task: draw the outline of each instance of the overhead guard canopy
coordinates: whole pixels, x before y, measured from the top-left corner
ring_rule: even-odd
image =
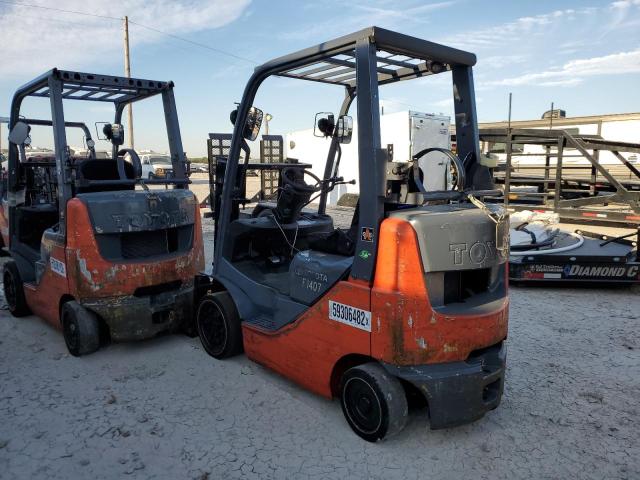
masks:
[[[395,32],[376,27],[370,27],[360,31],[272,60],[255,69],[269,71],[274,75],[356,88],[356,74],[355,45],[358,40],[368,37],[375,43],[377,50],[377,67],[378,81],[380,85],[427,76],[450,70],[454,66],[473,66],[476,62],[476,56],[471,53]]]

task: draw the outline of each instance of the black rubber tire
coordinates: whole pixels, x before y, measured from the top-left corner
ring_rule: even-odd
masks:
[[[378,363],[372,362],[351,368],[343,374],[341,384],[341,404],[344,415],[348,423],[354,432],[366,441],[375,442],[388,438],[400,432],[406,425],[408,418],[408,406],[405,392],[398,378],[390,374]]]
[[[204,295],[199,302],[196,314],[196,327],[203,347],[209,355],[217,359],[228,358],[243,352],[243,345],[241,323],[235,304],[228,292],[217,292]]]
[[[61,320],[65,342],[70,353],[74,356],[80,356],[92,353],[99,349],[100,345],[100,323],[96,314],[90,311],[75,301],[69,301],[63,304],[61,311]]]
[[[3,285],[5,298],[10,312],[14,317],[22,317],[31,314],[31,311],[27,304],[24,292],[23,282],[16,264],[14,261],[10,261],[5,263],[3,271]]]

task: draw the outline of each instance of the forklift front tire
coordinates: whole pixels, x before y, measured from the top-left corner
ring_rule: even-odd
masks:
[[[81,356],[95,352],[100,347],[100,323],[96,314],[90,311],[75,301],[69,301],[63,304],[61,312],[61,320],[65,342],[70,353],[74,356]]]
[[[15,261],[10,261],[4,264],[3,279],[3,284],[5,297],[10,313],[15,317],[22,317],[31,314],[31,310],[28,307],[24,293],[23,283]]]
[[[343,374],[341,385],[341,404],[344,415],[348,423],[354,432],[366,441],[375,442],[388,438],[400,432],[406,425],[408,418],[408,406],[405,392],[398,378],[389,374],[382,366],[375,362],[371,362],[351,368]]]
[[[224,359],[242,353],[243,347],[241,321],[234,302],[230,295],[226,292],[204,294],[198,305],[196,316],[196,324],[199,337],[206,352],[211,356],[217,359]]]

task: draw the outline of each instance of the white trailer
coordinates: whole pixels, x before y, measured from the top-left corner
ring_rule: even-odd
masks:
[[[567,130],[570,134],[591,135],[601,135],[605,140],[632,143],[640,143],[640,113],[626,113],[589,116],[554,118],[552,122],[548,119],[542,119],[519,121],[511,121],[511,127],[516,129],[527,128],[542,129],[546,130],[550,128]],[[545,161],[545,147],[538,145],[525,145],[517,147],[516,153],[523,153],[527,156],[514,155],[512,159],[512,166],[542,165]],[[504,144],[489,144],[482,141],[481,146],[482,152],[492,152],[499,163],[503,163],[507,160]],[[576,157],[577,152],[571,149],[565,149],[564,164],[588,165],[587,160],[581,157]],[[610,152],[603,151],[598,154],[598,161],[604,165],[620,166],[620,161]],[[480,129],[507,128],[507,122],[480,123]],[[638,165],[640,161],[638,154],[626,152],[622,154],[630,163]]]
[[[428,147],[450,148],[450,137],[449,133],[450,117],[411,111],[404,111],[380,116],[381,132],[381,147],[386,149],[391,146],[394,162],[408,162],[414,154]],[[287,133],[286,140],[287,156],[312,165],[311,170],[318,176],[323,177],[330,140],[323,138],[315,137],[313,128]],[[358,158],[357,125],[354,121],[353,141],[349,144],[342,145],[342,155],[338,174],[348,180],[356,179],[356,185],[338,185],[329,196],[328,204],[335,204],[344,193],[359,193],[358,176]],[[420,160],[420,166],[423,172],[425,188],[429,191],[446,189],[448,179],[448,159],[443,154],[436,152],[427,155]]]

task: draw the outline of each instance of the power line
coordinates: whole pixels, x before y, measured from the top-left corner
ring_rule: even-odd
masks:
[[[148,30],[176,39],[226,56],[254,64],[259,62],[226,51],[167,32],[154,27],[129,20],[129,23]],[[32,4],[21,3],[8,0],[0,0],[0,3],[10,5],[34,8],[65,13],[74,14],[98,18],[112,20],[122,21],[122,18],[104,15],[95,14],[91,13],[45,6]]]
[[[150,26],[141,24],[132,20],[129,20],[129,23],[176,39],[219,53],[228,56],[244,61],[254,64],[259,63],[255,61],[223,50],[222,50],[194,41],[172,34]]]
[[[121,18],[109,16],[71,10],[62,9],[53,7],[48,7],[40,5],[20,3],[12,1],[6,0],[0,0],[0,3],[18,6],[26,7],[35,8],[53,11],[58,11],[58,12],[75,14],[94,17],[99,18],[122,21]]]

